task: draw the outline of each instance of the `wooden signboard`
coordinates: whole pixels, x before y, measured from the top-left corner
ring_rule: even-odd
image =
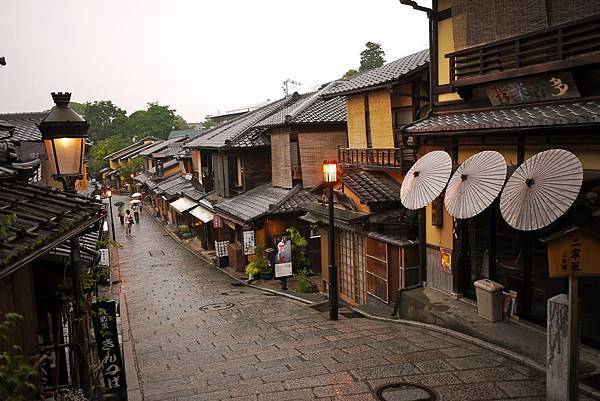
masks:
[[[572,227],[545,238],[542,241],[548,244],[549,276],[553,278],[561,277],[600,276],[600,263],[597,261],[600,248],[600,235],[591,232],[577,227]]]
[[[573,98],[577,98],[581,96],[572,75],[569,71],[557,71],[557,72],[542,74],[530,77],[526,77],[507,80],[492,83],[485,86],[486,93],[492,105],[495,106],[536,102],[547,100],[556,100]]]

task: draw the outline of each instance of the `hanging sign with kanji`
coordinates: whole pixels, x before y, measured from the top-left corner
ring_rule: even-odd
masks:
[[[101,368],[104,379],[104,383],[108,393],[115,394],[124,394],[127,388],[124,367],[119,344],[118,337],[116,319],[116,301],[94,302],[91,307],[92,311],[92,318]]]
[[[559,277],[600,276],[600,265],[597,261],[600,248],[600,235],[577,227],[572,227],[545,238],[541,241],[548,243],[549,276],[553,278]]]
[[[213,228],[222,228],[223,226],[223,222],[222,217],[218,215],[214,215],[213,220]]]

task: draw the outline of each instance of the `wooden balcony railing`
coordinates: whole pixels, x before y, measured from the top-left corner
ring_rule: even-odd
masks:
[[[589,18],[556,26],[507,39],[450,53],[446,55],[450,60],[450,82],[452,86],[456,87],[515,77],[600,62],[600,14]]]
[[[375,168],[398,169],[405,173],[411,167],[415,160],[414,149],[408,145],[401,148],[338,148],[338,160],[342,166],[360,166],[370,168]]]

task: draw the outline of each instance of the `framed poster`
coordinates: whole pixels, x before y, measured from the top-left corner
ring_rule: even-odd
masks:
[[[451,274],[452,272],[452,267],[451,262],[452,256],[452,250],[450,249],[444,248],[440,248],[440,270],[445,273]]]
[[[254,255],[256,252],[255,235],[254,231],[248,230],[250,231],[243,231],[243,249],[244,255]]]
[[[215,241],[215,251],[217,256],[219,257],[223,257],[228,256],[228,249],[229,241]]]
[[[293,275],[292,270],[292,248],[291,239],[287,235],[283,235],[275,238],[276,249],[275,258],[275,278],[279,278],[290,277]]]

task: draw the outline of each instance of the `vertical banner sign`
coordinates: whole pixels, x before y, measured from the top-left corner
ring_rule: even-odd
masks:
[[[109,393],[116,394],[122,394],[126,392],[126,383],[124,367],[121,354],[118,338],[116,319],[116,301],[107,301],[105,302],[97,302],[92,304],[92,318],[101,368],[103,374],[105,386]]]
[[[275,278],[292,277],[292,246],[291,241],[288,237],[284,235],[279,237],[275,239],[276,246],[275,263]]]
[[[105,248],[99,250],[100,252],[100,265],[103,266],[109,266],[110,263],[109,258],[109,250]]]
[[[244,255],[254,255],[256,252],[255,238],[255,234],[254,231],[243,231],[243,247]]]
[[[223,221],[221,216],[215,214],[213,218],[213,228],[222,228],[223,226]]]

